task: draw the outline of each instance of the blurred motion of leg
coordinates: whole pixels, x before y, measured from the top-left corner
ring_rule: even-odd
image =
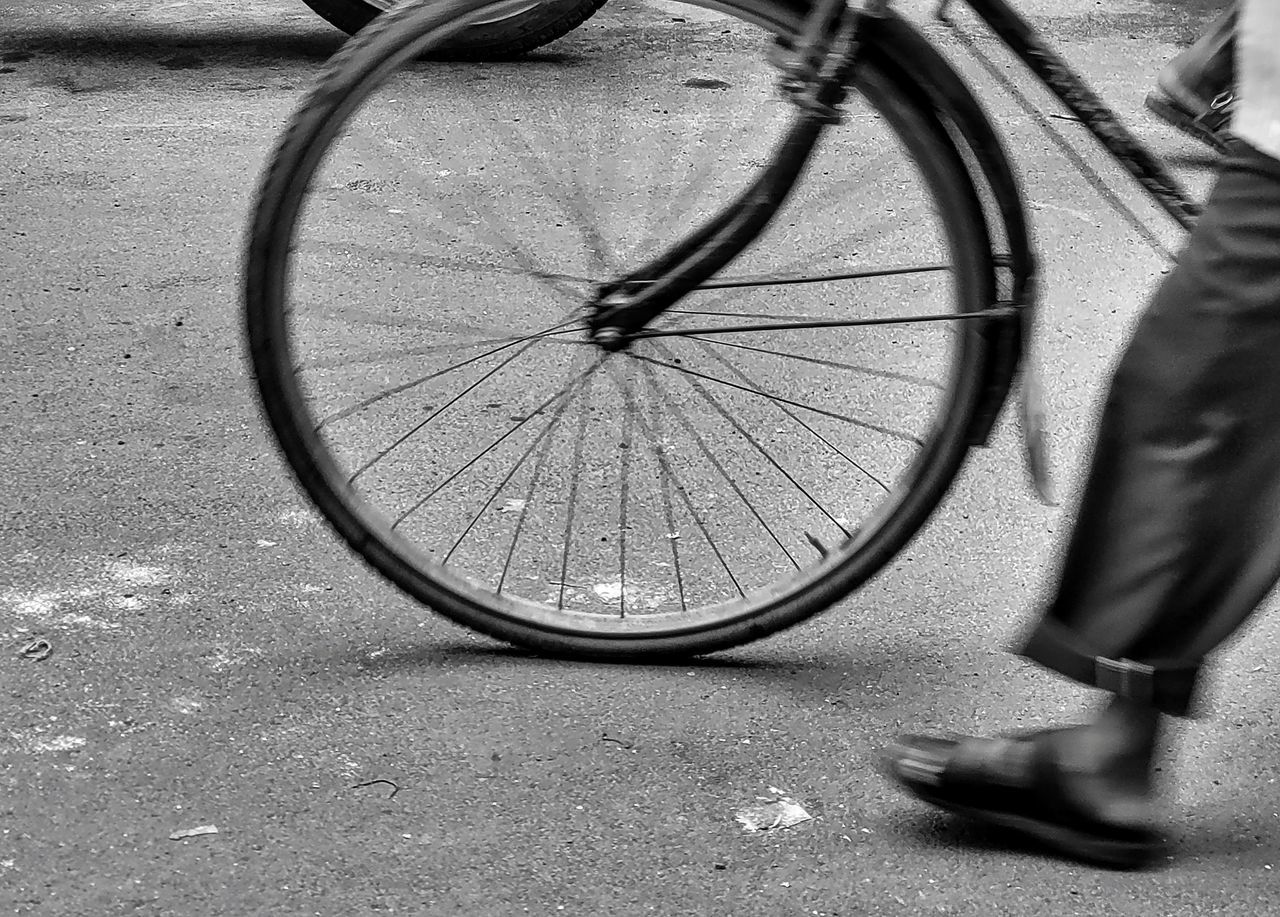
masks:
[[[1177,129],[1215,148],[1224,149],[1234,101],[1235,53],[1235,37],[1238,8],[1233,2],[1192,45],[1173,59],[1157,77],[1157,89],[1147,96],[1146,105],[1155,114]]]
[[[1078,513],[1046,611],[1022,647],[1021,654],[1073,680],[1108,692],[1112,698],[1085,725],[991,739],[906,737],[887,753],[890,775],[915,796],[945,809],[1014,830],[1065,856],[1112,868],[1151,864],[1163,848],[1153,825],[1153,782],[1162,716],[1190,716],[1202,666],[1211,653],[1251,615],[1280,578],[1280,404],[1273,395],[1280,385],[1280,248],[1280,5],[1271,0],[1246,0],[1241,9],[1239,138],[1233,140],[1208,205],[1174,271],[1155,293],[1112,377]]]

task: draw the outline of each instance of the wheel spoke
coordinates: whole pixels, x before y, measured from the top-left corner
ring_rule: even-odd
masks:
[[[563,540],[557,609],[563,609],[565,593],[568,583],[567,579],[569,559],[575,530],[574,525],[583,460],[583,449],[587,439],[586,434],[589,402],[579,405],[579,421],[577,435],[574,442],[572,471],[569,480],[569,491]],[[589,398],[591,378],[589,375],[583,384],[583,401],[587,402]]]
[[[398,516],[391,527],[396,528],[438,493],[513,435],[553,404],[565,397],[584,379],[589,377],[602,363],[598,360],[559,390],[545,400],[526,416],[491,442],[485,448],[471,456],[432,490]]]
[[[571,300],[582,296],[577,286],[588,286],[597,282],[591,278],[534,268],[527,263],[514,265],[457,256],[431,255],[419,250],[394,249],[343,240],[310,243],[317,249],[336,249],[343,253],[361,255],[361,262],[388,263],[403,267],[489,276],[495,274],[526,278],[541,282],[547,289]],[[508,241],[508,249],[515,252],[520,250]]]
[[[691,337],[699,335],[853,327],[969,321],[986,321],[1010,318],[1017,313],[1014,306],[996,306],[971,312],[877,318],[851,319],[819,319],[745,325],[714,326],[695,328],[676,327],[647,329],[632,335],[636,339],[677,336]]]
[[[817,414],[846,422],[865,429],[917,446],[923,445],[922,441],[917,437],[879,425],[870,423],[848,415],[805,404],[776,394],[752,388],[723,379],[705,374],[689,368],[639,354],[632,354],[634,358],[650,364],[756,395],[770,401],[784,403]]]
[[[628,503],[630,496],[630,480],[634,418],[632,412],[626,411],[623,418],[620,467],[618,472],[617,485],[619,500],[619,616],[626,617],[627,572],[626,559],[628,520]],[[615,384],[622,395],[624,403],[629,403],[633,400],[630,394],[630,379],[624,376],[619,380],[615,378]]]
[[[728,348],[747,351],[811,365],[843,370],[883,379],[897,381],[919,386],[941,390],[942,386],[935,380],[919,376],[840,361],[827,359],[769,348],[755,347],[737,342],[715,338],[698,338],[698,343],[719,348]]]
[[[740,596],[746,594],[716,542],[712,537],[706,520],[694,504],[689,491],[673,468],[659,438],[645,419],[643,414],[637,413],[635,418],[646,436],[650,451],[660,467],[664,483],[675,490],[688,513],[722,568]],[[674,404],[656,380],[651,370],[646,367],[642,367],[646,380],[662,406],[669,412],[674,412]],[[675,553],[678,534],[672,514],[668,518]],[[684,588],[681,584],[681,600],[684,605]]]
[[[560,401],[547,424],[530,443],[479,509],[474,513],[462,532],[442,559],[442,563],[447,565],[450,559],[487,510],[526,463],[532,453],[545,441],[549,442],[550,436],[571,400],[567,398]],[[526,499],[521,506],[519,518],[517,522],[517,536],[527,512],[530,499]],[[503,570],[503,580],[511,559],[510,552]],[[532,491],[537,479],[536,470],[530,486]],[[514,553],[515,539],[513,539],[511,553]],[[542,455],[544,460],[548,449],[544,449]],[[501,578],[497,591],[501,591]]]
[[[702,435],[675,401],[667,397],[666,401],[674,417],[690,436],[707,461],[711,465],[795,568],[799,569],[800,565],[774,530],[764,518],[759,510],[719,459],[715,456]],[[703,387],[694,384],[693,389],[714,408],[715,404]],[[645,359],[646,364],[663,365],[658,361]],[[660,383],[654,380],[653,384],[665,395]]]
[[[890,489],[879,477],[871,472],[866,466],[849,455],[796,413],[786,404],[776,401],[771,401],[781,413],[801,427],[880,487],[887,494]],[[757,393],[762,391],[759,384],[740,369],[726,360],[704,341],[699,339],[697,342],[707,355],[733,374],[749,389]],[[825,508],[819,504],[804,489],[800,488],[816,507],[844,532],[846,536],[850,534],[842,522],[829,514]],[[779,471],[791,479],[790,475],[770,458]]]
[[[568,339],[565,335],[582,331],[585,326],[574,325],[569,327],[527,335],[510,335],[482,338],[476,340],[422,345],[394,349],[376,350],[366,350],[342,356],[314,360],[294,366],[296,371],[313,370],[334,370],[379,363],[385,360],[394,360],[429,356],[442,353],[453,353],[463,348],[480,347],[494,347],[499,348],[479,355],[475,359],[491,356],[505,345],[512,345],[535,339],[565,345],[582,345],[586,342]],[[449,367],[438,375],[420,380],[424,382],[464,367],[474,361],[468,360]],[[367,408],[370,404],[355,405],[354,411]],[[328,420],[341,419],[335,416]]]
[[[640,424],[642,433],[657,466],[663,505],[664,535],[670,547],[674,574],[682,611],[687,611],[688,607],[679,551],[679,538],[671,496],[673,477],[665,455],[658,445],[659,439],[648,425],[627,378],[620,389],[628,424],[634,422]],[[682,491],[688,509],[696,524],[710,543],[709,534],[688,499]],[[741,593],[741,588],[728,567],[712,543],[712,548],[727,574]],[[650,411],[656,413],[654,404],[650,403]]]
[[[556,200],[561,204],[584,242],[584,252],[588,257],[590,269],[602,275],[617,273],[617,265],[610,263],[606,255],[608,248],[591,208],[584,201],[581,190],[575,182],[567,182],[554,175],[549,167],[552,158],[533,149],[528,140],[512,122],[510,130],[500,137],[494,129],[497,121],[478,116],[472,123],[484,126],[489,136],[523,163],[532,174],[541,178],[545,187],[558,189],[563,196]]]
[[[519,514],[506,555],[496,589],[497,594],[502,592],[531,506],[546,464],[552,442],[552,434],[558,426],[572,400],[571,398],[565,398],[560,401],[547,425],[540,436],[544,439],[544,444],[534,467],[526,493],[520,507]]]
[[[512,338],[485,352],[453,364],[443,369],[385,389],[321,419],[314,428],[317,432],[391,397],[410,391],[430,382],[518,345],[524,344],[515,354],[509,356],[484,376],[430,416],[407,434],[406,438],[421,429],[453,403],[533,346],[541,339],[554,334],[577,319],[570,319],[548,329],[528,335]],[[366,465],[359,470],[368,470]]]
[[[916,274],[946,272],[952,269],[950,265],[941,264],[906,267],[884,268],[832,274],[810,275],[771,275],[732,277],[707,281],[694,288],[693,292],[714,289],[734,289],[758,287],[801,285]]]

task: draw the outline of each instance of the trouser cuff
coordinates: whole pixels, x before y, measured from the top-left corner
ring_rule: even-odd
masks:
[[[1138,661],[1101,655],[1081,645],[1077,637],[1056,621],[1044,620],[1038,625],[1018,652],[1023,656],[1080,683],[1104,690],[1137,703],[1153,707],[1166,714],[1182,717],[1192,716],[1201,664],[1160,661]]]

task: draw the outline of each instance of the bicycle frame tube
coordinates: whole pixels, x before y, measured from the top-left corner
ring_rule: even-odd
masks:
[[[820,0],[813,18],[820,21],[823,29],[808,29],[799,68],[784,68],[784,85],[790,79],[799,113],[776,150],[772,162],[743,194],[676,247],[633,273],[600,287],[588,323],[595,341],[607,349],[618,349],[655,318],[726,265],[759,235],[788,197],[802,173],[824,128],[835,118],[856,58],[859,28],[866,17],[861,13],[849,14],[843,0]],[[816,61],[817,70],[807,71],[805,64]]]
[[[599,290],[596,311],[587,319],[595,340],[607,349],[619,349],[634,334],[729,262],[759,234],[787,198],[808,161],[823,124],[816,115],[802,115],[785,138],[773,163],[745,193],[696,233],[651,264]]]
[[[1161,208],[1185,229],[1190,229],[1201,212],[1201,206],[1193,201],[1181,184],[1168,170],[1161,159],[1131,133],[1097,94],[1092,91],[1064,59],[1051,49],[1036,30],[1004,0],[963,0],[1043,84],[1072,112]],[[939,19],[946,21],[946,9],[952,0],[940,0],[937,12]]]

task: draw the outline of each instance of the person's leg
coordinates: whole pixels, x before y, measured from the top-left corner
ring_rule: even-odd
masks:
[[[1151,706],[1179,716],[1189,709],[1200,660],[1240,625],[1274,584],[1280,568],[1280,397],[1280,246],[1280,5],[1270,0],[1245,0],[1242,12],[1240,139],[1178,264],[1153,299],[1113,377],[1086,486],[1053,601],[1023,650],[1028,656],[1079,680],[1145,701]]]
[[[1145,103],[1148,109],[1176,128],[1220,150],[1225,148],[1235,100],[1235,35],[1237,24],[1237,7],[1233,3],[1198,40],[1171,61],[1157,76],[1157,90],[1148,95]]]
[[[1189,711],[1200,661],[1248,615],[1274,583],[1280,567],[1280,398],[1280,247],[1280,162],[1243,144],[1227,162],[1204,215],[1180,261],[1155,296],[1116,369],[1099,426],[1091,468],[1053,598],[1025,647],[1026,655],[1077,680],[1146,699],[1153,706],[1177,716]]]
[[[1153,835],[1140,829],[1150,820],[1152,770],[1161,714],[1188,714],[1203,659],[1255,609],[1280,574],[1280,346],[1280,161],[1240,142],[1234,145],[1202,218],[1178,264],[1159,290],[1116,369],[1081,506],[1048,611],[1023,648],[1025,655],[1076,680],[1111,692],[1114,700],[1088,725],[1009,741],[906,738],[888,755],[891,773],[914,793],[936,804],[1022,830],[1070,854],[1114,865],[1137,865],[1156,851]]]
[[[1220,93],[1231,89],[1234,84],[1234,37],[1236,29],[1237,9],[1234,3],[1224,11],[1194,43],[1170,61],[1157,77],[1157,85],[1161,90],[1188,107],[1198,109],[1205,107]]]

